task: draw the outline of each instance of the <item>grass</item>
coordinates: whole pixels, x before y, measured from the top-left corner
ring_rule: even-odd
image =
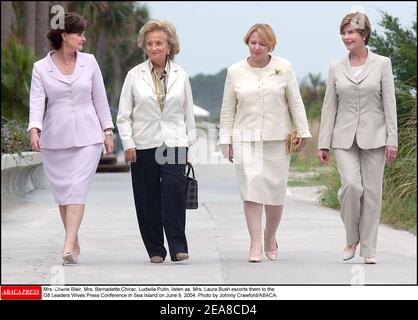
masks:
[[[394,164],[385,168],[385,174],[383,184],[383,192],[381,216],[381,222],[389,225],[395,228],[408,231],[416,235],[416,214],[417,208],[416,187],[416,118],[411,120],[410,128],[403,128],[399,130],[399,143],[398,158]],[[310,186],[326,186],[320,198],[320,203],[324,206],[338,210],[340,207],[337,195],[340,184],[340,179],[335,162],[335,158],[331,150],[331,163],[326,166],[319,165],[319,161],[316,157],[316,150],[318,131],[318,123],[310,123],[311,132],[313,137],[307,144],[303,152],[299,154],[292,155],[289,180],[287,184],[291,187]],[[317,173],[316,176],[296,174],[294,173]]]

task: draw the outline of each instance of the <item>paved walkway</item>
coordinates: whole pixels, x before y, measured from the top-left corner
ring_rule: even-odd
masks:
[[[279,247],[279,259],[273,263],[264,256],[261,263],[251,264],[247,262],[249,239],[233,167],[229,165],[196,165],[196,172],[200,189],[200,208],[187,212],[187,232],[191,260],[172,264],[171,260],[159,265],[150,264],[139,234],[135,213],[129,173],[106,173],[96,174],[89,196],[84,220],[80,232],[81,254],[78,265],[62,267],[60,258],[64,235],[58,211],[49,190],[38,189],[24,197],[24,203],[3,209],[2,216],[2,263],[1,284],[48,284],[52,283],[79,284],[348,284],[352,283],[383,284],[417,284],[416,236],[381,225],[378,244],[378,265],[364,265],[361,258],[357,256],[350,262],[342,263],[341,256],[344,245],[344,230],[337,211],[321,207],[314,201],[317,196],[314,188],[290,188],[286,201],[283,218],[277,236]]]

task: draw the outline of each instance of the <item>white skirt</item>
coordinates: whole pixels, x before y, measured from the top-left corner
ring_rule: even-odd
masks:
[[[242,200],[254,202],[267,205],[283,205],[285,197],[291,156],[286,153],[285,140],[276,140],[274,141],[239,142],[233,143],[233,153],[236,172]]]

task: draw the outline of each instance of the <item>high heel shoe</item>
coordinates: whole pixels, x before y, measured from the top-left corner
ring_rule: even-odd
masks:
[[[355,256],[356,248],[358,244],[358,241],[350,246],[346,247],[343,252],[343,260],[346,261],[350,260],[351,259]]]
[[[251,263],[257,263],[261,261],[261,256],[262,248],[261,246],[258,254],[253,254],[251,253],[252,249],[252,245],[250,248],[249,258],[248,256],[248,261]]]
[[[264,231],[264,245],[265,253],[268,259],[272,260],[273,261],[277,260],[278,252],[278,246],[277,241],[275,241],[275,245],[276,245],[275,249],[267,252],[266,231]]]
[[[77,262],[74,258],[73,253],[69,251],[68,251],[64,253],[62,257],[63,261],[63,265],[76,264]]]
[[[273,261],[277,260],[278,252],[278,245],[276,240],[276,248],[274,250],[270,251],[265,250],[265,255],[266,253],[267,258]]]
[[[376,264],[377,262],[376,257],[366,257],[364,258],[365,264]]]

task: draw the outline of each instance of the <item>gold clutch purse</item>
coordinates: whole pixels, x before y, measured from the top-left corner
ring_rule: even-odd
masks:
[[[288,133],[286,144],[286,150],[287,154],[291,154],[298,151],[296,149],[297,144],[292,142],[296,139],[295,138],[299,137],[298,131],[295,129]]]

